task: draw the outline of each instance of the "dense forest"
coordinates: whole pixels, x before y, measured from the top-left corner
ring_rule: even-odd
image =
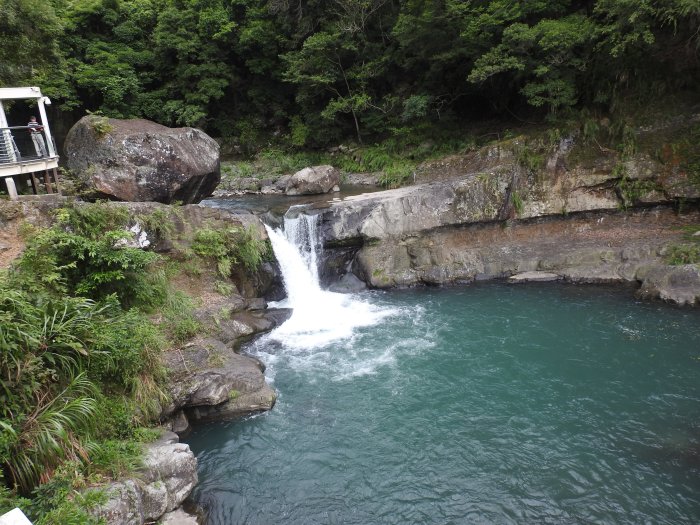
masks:
[[[696,91],[700,73],[700,3],[693,0],[113,0],[0,0],[0,85],[40,85],[61,109],[99,112],[110,117],[144,117],[168,125],[197,125],[215,136],[236,137],[245,146],[275,135],[296,146],[318,147],[350,138],[365,142],[416,129],[491,118],[519,118],[539,121],[585,112],[604,115],[616,112],[622,103],[645,102],[673,93]]]

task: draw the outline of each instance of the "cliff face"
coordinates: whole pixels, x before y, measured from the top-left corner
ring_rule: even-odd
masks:
[[[673,245],[684,242],[681,227],[700,223],[697,206],[700,195],[700,183],[678,162],[665,162],[645,152],[621,157],[609,151],[587,158],[576,158],[573,139],[561,140],[537,166],[523,154],[524,139],[514,139],[462,156],[455,156],[424,165],[417,175],[418,185],[348,198],[321,211],[324,239],[328,249],[354,247],[353,272],[374,287],[406,286],[421,283],[437,284],[507,277],[525,271],[545,271],[554,273],[560,278],[577,282],[609,282],[628,281],[641,283],[643,293],[681,304],[700,302],[700,275],[695,265],[669,266],[665,257]]]

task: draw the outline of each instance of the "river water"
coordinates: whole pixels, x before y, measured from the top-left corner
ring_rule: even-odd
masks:
[[[200,482],[193,495],[210,511],[210,525],[253,524],[535,523],[694,524],[700,520],[700,311],[632,300],[632,291],[618,288],[553,284],[514,285],[486,283],[462,287],[412,289],[344,296],[319,290],[311,280],[292,291],[286,305],[296,308],[290,322],[244,348],[267,363],[267,376],[280,395],[274,410],[242,421],[199,426],[186,440],[198,456]],[[308,265],[314,256],[312,242],[283,259],[299,257]],[[281,232],[272,232],[273,244],[285,244]]]

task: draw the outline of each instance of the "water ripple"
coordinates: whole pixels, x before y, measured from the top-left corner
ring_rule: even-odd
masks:
[[[692,524],[700,522],[700,363],[694,358],[700,345],[700,313],[632,302],[603,290],[578,287],[512,287],[495,285],[443,290],[410,290],[366,295],[364,300],[399,313],[324,346],[302,347],[261,339],[246,350],[262,357],[280,395],[277,406],[269,413],[234,424],[204,426],[196,430],[190,441],[199,458],[200,483],[194,495],[211,510],[210,524],[402,524],[411,523]]]

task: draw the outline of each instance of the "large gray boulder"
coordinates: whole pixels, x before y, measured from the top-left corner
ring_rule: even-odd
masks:
[[[329,165],[321,165],[323,166],[308,167],[296,172],[287,182],[285,193],[292,196],[295,195],[320,194],[329,192],[335,186],[340,185],[340,171]]]
[[[171,432],[166,432],[159,440],[145,446],[144,463],[139,476],[113,483],[103,488],[108,500],[93,512],[96,516],[103,519],[107,525],[138,525],[154,522],[165,514],[178,508],[190,493],[197,482],[197,460],[187,444],[179,443],[177,435]]]
[[[186,204],[199,202],[213,192],[220,180],[219,146],[216,141],[200,130],[192,128],[170,128],[147,120],[137,119],[126,120],[108,119],[91,115],[84,117],[72,127],[67,136],[64,147],[67,158],[67,166],[98,193],[113,199],[125,201],[154,201],[168,203],[179,201]]]

